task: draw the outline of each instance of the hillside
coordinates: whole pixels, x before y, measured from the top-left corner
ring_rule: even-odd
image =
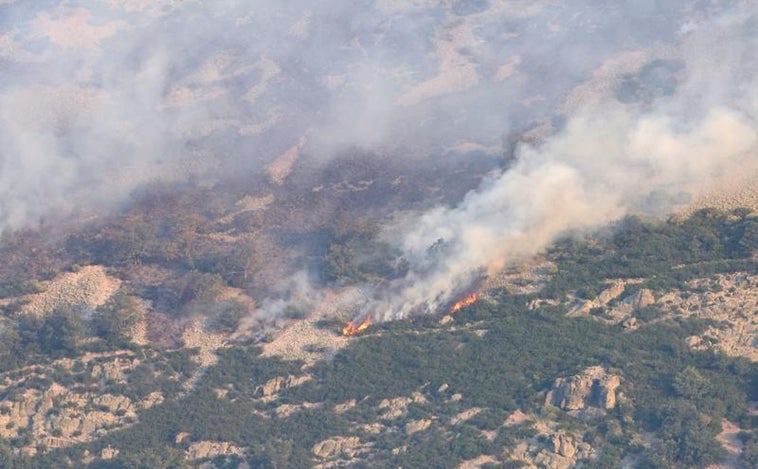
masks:
[[[340,336],[346,319],[337,295],[303,320],[293,311],[264,327],[241,322],[245,293],[224,285],[227,272],[176,274],[164,260],[151,267],[146,261],[76,267],[75,272],[28,280],[38,292],[5,298],[2,387],[3,467],[236,467],[244,461],[249,467],[418,467],[619,467],[751,467],[758,452],[756,429],[758,268],[758,220],[748,210],[700,211],[681,221],[657,222],[628,218],[613,229],[582,240],[566,239],[542,254],[541,260],[511,266],[481,285],[476,301],[451,315],[431,315],[373,325],[354,339]],[[150,290],[135,281],[150,272],[174,282],[193,275],[200,288],[176,305],[180,313],[157,311],[155,298],[139,296]],[[72,254],[65,248],[46,247],[61,261]]]
[[[178,1],[174,0],[0,0],[0,469],[506,468],[557,469],[750,469],[758,467],[758,45],[755,3],[748,0],[585,1],[525,0],[287,0]]]

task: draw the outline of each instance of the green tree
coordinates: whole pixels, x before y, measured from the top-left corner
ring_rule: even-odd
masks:
[[[65,356],[73,356],[77,351],[77,344],[83,334],[84,329],[80,316],[69,307],[60,307],[43,318],[41,326],[37,332],[37,338],[39,346],[42,352],[53,358],[57,358]]]
[[[109,342],[118,345],[126,343],[130,338],[130,332],[138,320],[140,315],[139,299],[130,296],[123,290],[119,290],[103,305],[96,310],[91,319],[93,329],[95,334]]]
[[[119,460],[122,462],[125,469],[188,469],[192,466],[185,460],[183,450],[166,445],[160,447],[151,447],[145,448],[137,453],[133,453]]]
[[[221,304],[220,309],[217,315],[214,319],[211,324],[212,329],[217,332],[230,333],[236,330],[241,320],[248,312],[247,306],[242,302],[235,300],[230,300]]]
[[[686,401],[675,401],[664,409],[666,415],[659,433],[660,441],[655,449],[656,460],[660,463],[664,463],[666,467],[679,468],[701,468],[720,461],[725,454],[725,450],[714,438],[720,430],[720,425],[711,418],[699,412],[693,403]]]
[[[754,433],[747,433],[745,432],[740,434],[740,437],[743,441],[743,445],[744,445],[741,457],[745,467],[758,467],[758,436]]]
[[[678,396],[698,402],[708,395],[710,391],[711,384],[707,377],[703,376],[694,366],[687,366],[684,370],[676,374],[673,381],[673,386],[675,391]]]

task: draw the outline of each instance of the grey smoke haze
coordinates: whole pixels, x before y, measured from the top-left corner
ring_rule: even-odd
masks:
[[[684,68],[676,86],[650,102],[623,104],[618,98],[618,85],[576,106],[564,129],[537,147],[521,146],[518,162],[511,168],[491,175],[488,181],[456,207],[439,207],[416,216],[401,228],[404,251],[413,267],[408,275],[381,293],[384,298],[370,306],[380,318],[401,318],[415,311],[434,310],[459,296],[482,269],[494,273],[509,263],[538,253],[562,234],[599,227],[628,213],[668,214],[679,203],[709,187],[714,181],[742,174],[758,176],[758,103],[756,99],[758,62],[753,51],[758,50],[755,8],[736,9],[690,26],[664,55],[676,58],[676,69]],[[437,240],[444,240],[443,257],[434,261],[434,269],[428,270],[429,248]],[[592,80],[578,89],[585,91],[593,88]],[[606,77],[601,73],[596,77],[601,83]]]
[[[688,2],[536,2],[383,0],[178,2],[169,0],[147,1],[2,2],[0,12],[0,225],[19,226],[60,208],[104,206],[123,200],[136,185],[155,178],[181,179],[226,164],[254,171],[306,136],[306,151],[326,158],[343,146],[397,147],[403,154],[430,155],[466,142],[496,152],[509,129],[551,113],[573,85],[588,78],[599,64],[620,50],[641,48],[658,41],[671,41],[680,29],[723,7],[720,2],[689,12]]]
[[[382,0],[181,2],[172,0],[0,2],[0,226],[19,227],[49,213],[105,209],[125,200],[134,188],[150,180],[212,179],[220,167],[255,172],[292,146],[323,160],[353,146],[417,158],[438,158],[452,149],[485,151],[498,158],[507,132],[560,115],[567,124],[545,125],[547,140],[537,148],[521,147],[518,162],[506,172],[493,175],[456,207],[440,207],[387,229],[413,263],[410,275],[380,293],[379,316],[389,318],[443,303],[479,268],[491,268],[538,251],[566,230],[592,228],[636,209],[667,211],[666,201],[697,191],[717,176],[741,166],[743,171],[755,169],[756,69],[756,13],[751,1],[468,1]],[[445,239],[445,258],[430,270],[426,249],[439,238]]]

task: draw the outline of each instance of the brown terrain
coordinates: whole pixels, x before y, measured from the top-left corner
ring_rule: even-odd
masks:
[[[266,339],[262,344],[263,356],[304,361],[303,374],[279,376],[251,388],[256,399],[271,406],[266,418],[283,418],[305,409],[321,407],[321,403],[278,404],[278,393],[312,380],[307,368],[332,356],[355,339],[340,335],[340,328],[351,318],[350,305],[344,302],[355,294],[348,289],[320,290],[316,307],[303,318],[282,318],[264,323],[255,313],[258,303],[244,289],[227,287],[215,301],[239,301],[248,313],[235,332],[214,332],[210,319],[200,312],[175,320],[146,298],[140,304],[140,315],[130,335],[136,345],[159,347],[147,354],[128,350],[89,354],[6,372],[0,375],[0,393],[6,396],[0,412],[0,436],[7,438],[29,437],[19,452],[29,455],[93,440],[137,422],[139,411],[190,391],[206,369],[217,363],[217,351],[265,331]],[[758,363],[758,275],[749,271],[691,280],[683,290],[657,291],[633,288],[641,279],[609,279],[607,288],[591,300],[567,299],[563,304],[569,317],[589,317],[633,331],[675,317],[694,317],[715,321],[703,334],[686,339],[693,349],[712,349]],[[545,411],[540,416],[515,411],[502,422],[504,427],[529,423],[537,434],[519,441],[508,457],[533,468],[567,469],[574,466],[579,459],[594,458],[598,450],[546,416],[559,411],[586,421],[603,417],[623,400],[623,378],[595,365],[578,375],[559,378],[544,396]],[[92,310],[103,305],[121,286],[159,285],[169,279],[172,272],[150,264],[132,264],[119,271],[100,265],[87,265],[39,282],[39,292],[3,300],[3,305],[20,304],[19,314],[39,316],[62,306]],[[310,200],[274,191],[268,194],[245,194],[216,220],[218,226],[229,226],[244,216],[253,216],[254,225],[271,223],[283,229],[322,227],[317,217],[335,213],[329,198]],[[126,384],[130,375],[150,361],[159,360],[159,351],[179,348],[192,349],[191,360],[196,366],[191,375],[163,375],[161,379],[177,382],[179,391],[171,397],[155,389],[137,398],[114,392],[101,392],[102,386]],[[556,264],[539,257],[507,267],[482,283],[478,300],[490,301],[488,290],[501,289],[512,294],[539,294],[540,285],[556,271]],[[227,229],[203,234],[208,241],[231,244],[255,238],[256,251],[268,259],[251,276],[272,286],[288,268],[283,259],[303,247],[283,247],[260,231],[258,236]],[[362,197],[365,191],[407,191],[402,197],[413,199],[418,187],[409,185],[390,169],[381,177],[356,183],[346,181],[362,174],[358,167],[337,167],[351,174],[349,179],[327,172],[323,183],[306,190],[318,194],[327,191]],[[369,434],[379,434],[408,414],[408,405],[443,396],[452,403],[461,400],[461,394],[445,389],[419,389],[411,395],[382,400],[375,409],[381,417],[363,428]],[[311,452],[318,468],[344,467],[372,451],[371,444],[356,436],[331,437],[314,445]],[[683,213],[705,206],[758,208],[754,178],[695,200]],[[192,464],[219,456],[243,455],[245,449],[225,441],[196,441],[186,451],[186,460]],[[298,176],[298,147],[293,147],[269,168],[269,175],[276,186]],[[736,424],[725,420],[718,440],[730,455],[721,467],[739,468],[737,461],[742,449]],[[428,431],[435,417],[408,420],[401,429],[407,435]],[[451,429],[484,411],[479,407],[463,409],[446,423]],[[640,323],[633,313],[655,305],[664,313],[648,323]],[[498,460],[483,456],[461,463],[460,468],[483,467]],[[83,385],[63,385],[56,380],[59,372],[72,373]],[[118,455],[110,446],[91,458],[109,459]],[[529,303],[532,309],[560,302],[538,298]],[[334,411],[339,414],[356,406],[355,400],[336,405]],[[408,449],[399,446],[392,451],[399,455]],[[216,395],[223,397],[229,391],[219,388]],[[494,438],[494,433],[482,432],[484,438]],[[449,315],[442,320],[443,326],[452,319]]]

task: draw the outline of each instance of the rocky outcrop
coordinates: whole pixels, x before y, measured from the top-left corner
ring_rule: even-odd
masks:
[[[459,423],[464,422],[472,418],[482,412],[484,409],[478,407],[474,407],[461,412],[454,416],[450,420],[450,425],[456,425]]]
[[[324,440],[314,445],[312,449],[313,454],[319,458],[326,459],[336,457],[346,457],[351,458],[358,454],[360,447],[360,438],[353,436],[351,437],[336,437]]]
[[[129,397],[122,395],[70,389],[54,382],[48,385],[42,384],[47,377],[41,368],[32,366],[25,369],[23,374],[13,372],[0,374],[0,391],[8,393],[8,397],[0,406],[0,437],[7,439],[29,436],[28,444],[20,452],[35,448],[58,448],[89,441],[101,437],[110,431],[124,427],[136,421],[138,410],[151,407],[163,399],[161,392],[152,393],[140,401],[132,401]],[[77,360],[67,359],[57,361],[53,364],[60,369],[69,371],[76,366],[80,369],[72,374],[82,376],[85,380],[93,378],[107,380],[120,381],[136,361],[118,354],[86,354]],[[94,364],[95,359],[101,363]]]
[[[347,401],[340,404],[335,405],[334,407],[334,411],[339,414],[346,412],[346,411],[355,407],[357,403],[355,399],[352,399]]]
[[[498,463],[497,459],[490,455],[482,455],[475,458],[468,460],[464,461],[456,467],[459,469],[479,469],[487,467],[501,467]]]
[[[550,451],[561,456],[569,458],[573,457],[577,451],[576,443],[574,438],[561,431],[552,434],[549,440],[549,447]]]
[[[100,454],[100,458],[104,460],[109,460],[115,457],[119,454],[119,450],[112,448],[109,444],[108,446],[102,449]]]
[[[121,411],[129,413],[134,413],[134,407],[130,399],[125,396],[109,394],[105,394],[93,398],[92,403],[97,406],[106,409],[111,412],[116,412]]]
[[[635,294],[626,299],[631,305],[633,309],[641,309],[656,303],[656,299],[651,290],[644,288],[641,289]]]
[[[138,409],[146,409],[152,407],[161,403],[164,401],[164,396],[162,392],[158,391],[153,391],[140,401],[136,405]]]
[[[210,458],[214,458],[218,456],[230,456],[234,455],[242,457],[244,454],[244,450],[240,447],[227,442],[200,441],[191,444],[188,449],[186,455],[187,459],[194,460]]]
[[[656,299],[651,290],[644,288],[625,297],[611,308],[605,311],[603,319],[612,324],[619,324],[628,329],[635,329],[638,325],[638,321],[632,315],[633,312],[647,307],[656,303]]]
[[[581,374],[564,378],[558,378],[546,397],[546,403],[560,408],[566,411],[575,411],[593,407],[606,410],[614,408],[616,404],[616,390],[620,384],[619,376],[607,373],[601,366],[586,368]]]
[[[574,466],[576,462],[576,458],[569,457],[560,455],[547,450],[541,450],[533,459],[533,463],[537,468],[554,469],[568,469]]]
[[[137,358],[115,357],[113,360],[92,366],[91,376],[104,382],[110,381],[119,382],[125,382],[125,374],[142,362]]]
[[[273,412],[274,415],[278,418],[284,418],[288,417],[298,411],[312,409],[320,407],[322,405],[319,403],[305,402],[301,404],[283,404],[277,405]]]
[[[758,362],[758,314],[754,314],[758,309],[758,275],[745,272],[717,275],[711,278],[699,279],[688,282],[686,290],[674,290],[659,301],[665,315],[670,316],[696,317],[713,321],[717,324],[711,326],[701,335],[688,338],[688,342],[694,349],[714,349],[731,356],[741,356],[753,362]]]
[[[297,143],[283,153],[267,166],[266,170],[272,182],[278,185],[282,185],[285,180],[292,170],[293,165],[300,155],[299,153],[306,141],[305,136],[302,136]]]
[[[405,425],[405,431],[408,436],[414,433],[428,429],[431,425],[432,421],[429,419],[422,419],[418,420],[414,420],[409,422]]]
[[[287,360],[303,360],[307,363],[313,363],[330,355],[348,344],[349,338],[336,334],[331,330],[317,326],[318,314],[304,320],[294,321],[279,332],[270,342],[263,344],[263,356],[277,356]]]
[[[597,297],[592,300],[585,301],[572,309],[567,313],[567,316],[572,317],[586,316],[595,308],[604,307],[613,300],[619,297],[625,291],[625,286],[623,282],[615,282],[612,286],[600,293]]]
[[[615,282],[612,286],[607,289],[603,291],[596,297],[595,301],[600,305],[606,305],[611,301],[617,298],[625,291],[625,287],[624,283],[620,282]]]
[[[411,397],[398,397],[390,399],[383,399],[379,404],[378,408],[383,411],[381,418],[389,420],[398,418],[406,414],[407,406],[411,403],[423,404],[427,399],[419,392],[417,391],[412,393]]]
[[[378,407],[384,411],[380,418],[387,420],[397,419],[405,414],[407,405],[411,403],[413,399],[406,397],[398,397],[391,399],[383,399],[380,403]]]
[[[182,339],[185,347],[190,348],[199,348],[199,353],[196,359],[201,367],[207,367],[216,363],[218,359],[214,352],[225,346],[225,336],[222,334],[212,333],[207,331],[202,320],[196,319],[182,332]]]
[[[50,282],[44,292],[27,296],[28,302],[23,308],[23,312],[36,315],[42,315],[63,307],[70,307],[76,309],[84,307],[89,308],[94,308],[102,305],[117,291],[121,283],[118,279],[108,276],[103,266],[84,266],[75,272],[71,272],[60,275]]]
[[[18,436],[22,432],[30,432],[34,440],[44,442],[49,447],[60,447],[78,442],[87,441],[100,436],[109,429],[124,426],[127,418],[136,418],[135,406],[128,397],[109,394],[98,395],[72,393],[54,383],[44,392],[34,389],[27,389],[17,400],[7,407],[0,419],[0,435],[6,438]]]
[[[557,272],[557,265],[553,262],[540,257],[536,257],[529,260],[525,260],[512,265],[501,271],[487,277],[482,286],[482,290],[499,289],[504,289],[508,294],[520,295],[533,294],[539,292],[548,279]]]
[[[260,398],[272,398],[281,391],[288,388],[300,385],[312,379],[312,376],[308,375],[294,376],[291,375],[287,376],[278,376],[268,381],[264,384],[256,387],[254,392],[254,396]]]
[[[539,437],[520,440],[508,454],[509,459],[522,461],[526,467],[545,469],[568,469],[576,466],[577,461],[584,458],[592,459],[597,452],[587,443],[582,441],[580,436],[571,434],[563,430],[555,430],[555,423],[544,421],[534,427]]]

